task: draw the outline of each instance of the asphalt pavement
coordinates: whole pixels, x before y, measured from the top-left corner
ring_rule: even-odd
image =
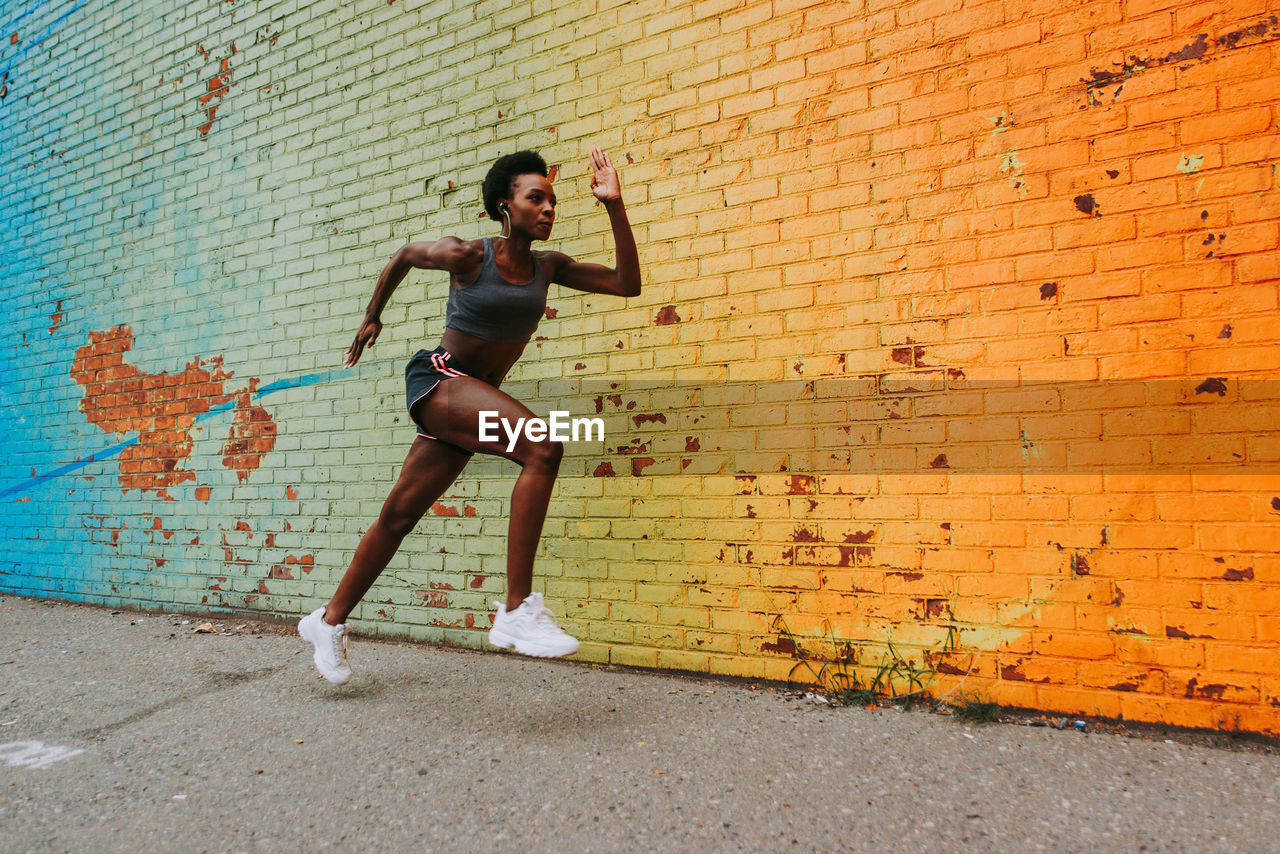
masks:
[[[208,617],[147,614],[0,596],[0,852],[274,852],[284,850],[446,851],[519,849],[525,851],[1280,851],[1280,755],[1102,733],[996,724],[969,727],[943,715],[894,709],[828,708],[768,686],[412,644],[352,639],[353,681],[337,688],[315,678],[308,647],[287,626],[222,615],[209,631],[195,632]]]

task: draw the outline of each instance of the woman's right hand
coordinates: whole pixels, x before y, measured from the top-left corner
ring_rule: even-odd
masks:
[[[357,333],[353,343],[346,352],[346,357],[344,363],[344,368],[350,368],[357,363],[366,347],[374,346],[383,326],[379,320],[366,317]]]

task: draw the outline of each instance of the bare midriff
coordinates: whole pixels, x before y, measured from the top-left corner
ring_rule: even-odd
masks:
[[[445,350],[454,357],[467,372],[496,388],[527,346],[527,342],[498,342],[488,341],[453,328],[446,328],[441,343]]]

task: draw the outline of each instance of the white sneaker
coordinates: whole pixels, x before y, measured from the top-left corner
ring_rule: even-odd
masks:
[[[315,647],[314,660],[316,666],[325,679],[334,684],[339,685],[346,683],[351,677],[351,671],[347,662],[347,628],[345,624],[331,626],[322,619],[326,608],[321,607],[302,619],[298,625],[299,635]]]
[[[490,643],[501,648],[515,648],[516,652],[535,657],[556,657],[570,655],[579,649],[579,642],[558,627],[550,611],[545,608],[541,594],[532,592],[518,608],[511,612],[507,612],[503,603],[495,601],[497,615],[488,637]]]

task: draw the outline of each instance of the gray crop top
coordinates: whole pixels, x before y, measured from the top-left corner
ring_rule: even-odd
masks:
[[[549,280],[541,260],[534,254],[534,275],[527,283],[517,284],[506,281],[497,269],[491,239],[486,237],[484,241],[484,258],[481,270],[476,280],[465,288],[451,288],[446,307],[446,326],[492,342],[528,342],[545,312]]]

